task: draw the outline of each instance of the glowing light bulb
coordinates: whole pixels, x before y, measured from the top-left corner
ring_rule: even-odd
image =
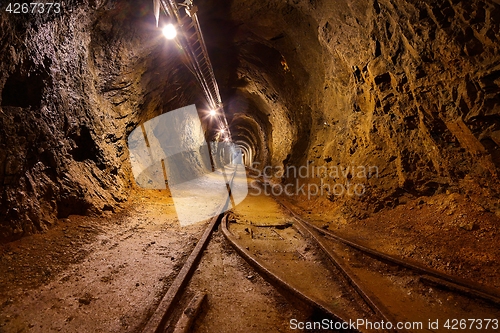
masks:
[[[216,115],[216,111],[214,110],[210,110],[209,114],[211,115],[209,116],[213,116],[212,117]]]
[[[220,132],[222,134],[226,133],[225,132],[225,129],[221,129]]]
[[[162,31],[164,36],[168,39],[170,40],[174,39],[177,35],[177,31],[174,25],[173,24],[169,24],[165,26]]]

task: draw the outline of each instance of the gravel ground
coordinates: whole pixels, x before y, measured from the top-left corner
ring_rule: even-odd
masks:
[[[184,227],[179,226],[171,199],[167,192],[149,191],[134,194],[129,207],[123,213],[104,217],[88,217],[70,216],[45,234],[31,236],[0,246],[0,332],[136,332],[145,322],[196,243],[204,228],[205,223]]]

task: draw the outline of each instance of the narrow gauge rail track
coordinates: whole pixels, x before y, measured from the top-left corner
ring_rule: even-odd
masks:
[[[349,323],[358,319],[363,318],[372,322],[388,322],[395,323],[396,319],[392,315],[376,297],[368,290],[360,286],[349,269],[340,264],[333,253],[299,221],[290,225],[296,230],[297,234],[279,235],[273,228],[284,228],[279,224],[257,224],[250,222],[249,228],[243,229],[250,234],[251,239],[259,241],[259,237],[253,236],[259,232],[253,230],[261,228],[270,229],[283,240],[296,237],[300,235],[322,254],[326,255],[327,262],[323,261],[323,265],[335,278],[331,282],[347,287],[348,293],[340,296],[346,301],[337,304],[345,308],[352,307],[357,309],[358,317],[352,317],[353,311],[348,314],[336,305],[337,301],[327,297],[318,297],[317,293],[303,284],[296,283],[295,279],[302,278],[308,279],[308,275],[294,274],[294,269],[285,269],[290,275],[283,274],[283,270],[273,268],[275,261],[258,260],[260,252],[266,251],[264,247],[251,249],[253,243],[242,240],[242,226],[238,227],[239,223],[235,221],[230,228],[227,215],[222,220],[222,230],[227,239],[239,254],[267,280],[280,289],[296,297],[314,308],[318,309],[323,315],[334,319],[340,323]],[[347,325],[343,326],[339,323],[340,332],[369,332],[374,330],[366,329],[357,330]],[[404,329],[387,329],[381,330],[377,329],[374,331],[397,332],[408,332]],[[275,250],[277,255],[287,250],[275,243]],[[307,280],[310,284],[321,283],[321,280]],[[246,218],[259,220],[251,216]],[[349,297],[357,293],[357,297]],[[334,266],[329,265],[328,259]],[[290,266],[287,262],[284,266]],[[362,311],[363,308],[370,311]],[[307,258],[313,261],[314,258]],[[267,199],[273,201],[271,197]],[[285,215],[290,218],[290,214]]]
[[[449,275],[417,263],[383,253],[338,235],[331,231],[320,228],[316,226],[304,219],[292,209],[290,205],[281,200],[275,198],[279,204],[289,212],[301,226],[307,230],[310,235],[318,239],[314,232],[340,242],[366,254],[371,257],[384,262],[402,267],[416,272],[422,275],[422,279],[431,284],[437,285],[447,289],[453,290],[467,295],[472,298],[481,299],[494,305],[500,306],[500,296],[498,292],[492,289],[478,284],[472,281]]]
[[[286,280],[279,277],[263,265],[248,252],[243,246],[239,245],[235,237],[231,233],[228,228],[228,216],[226,215],[222,221],[222,229],[226,237],[240,255],[256,269],[257,271],[275,284],[301,299],[310,305],[319,309],[324,313],[337,320],[347,322],[350,318],[343,318],[338,314],[327,308],[320,303],[310,297],[305,293],[289,284]],[[345,276],[351,285],[373,311],[386,321],[394,322],[394,320],[382,304],[368,291],[362,288],[356,281],[348,269],[340,264],[333,252],[329,249],[303,225],[295,226],[299,233],[307,237],[311,237],[339,269],[341,273]]]
[[[336,313],[323,304],[299,289],[290,284],[285,278],[281,277],[268,268],[253,256],[250,253],[245,247],[238,243],[237,238],[230,232],[228,225],[228,215],[225,215],[221,222],[222,230],[224,235],[239,255],[253,267],[255,268],[257,272],[265,278],[269,282],[275,286],[299,299],[308,305],[320,311],[321,313],[338,322],[347,322],[349,319]],[[345,332],[359,332],[356,330],[345,330]]]
[[[192,275],[195,270],[204,250],[209,243],[212,232],[221,219],[222,213],[212,218],[209,223],[203,234],[176,277],[169,288],[166,294],[164,295],[157,308],[148,321],[142,332],[145,333],[162,333],[166,331],[169,320],[174,310],[174,307],[180,299],[184,289],[187,285]],[[220,211],[224,211],[222,207]]]
[[[319,300],[309,295],[309,293],[302,290],[291,284],[289,280],[292,277],[284,278],[276,274],[272,269],[269,269],[265,263],[261,263],[256,257],[251,254],[247,247],[239,244],[238,239],[229,229],[228,217],[226,214],[221,223],[223,232],[226,238],[240,256],[244,259],[261,275],[269,282],[283,291],[297,298],[312,307],[318,310],[323,315],[340,323],[345,322],[345,323],[349,322],[349,318],[336,312]],[[342,332],[361,332],[355,329],[342,329]]]
[[[207,246],[211,238],[212,233],[220,221],[224,213],[231,202],[230,187],[236,174],[236,169],[229,178],[228,183],[228,187],[229,195],[224,203],[219,206],[217,215],[210,220],[204,232],[192,252],[187,259],[178,274],[173,281],[168,290],[161,300],[158,306],[147,322],[142,332],[145,333],[162,333],[167,330],[170,317],[174,311],[174,307],[181,298],[183,293],[201,258],[204,250]],[[198,294],[196,298],[201,298],[200,305],[205,296]],[[181,321],[183,319],[181,314]]]
[[[391,323],[397,322],[396,317],[389,307],[376,296],[373,289],[367,288],[350,266],[341,258],[347,253],[339,251],[338,245],[331,243],[334,241],[381,262],[415,272],[419,277],[419,281],[466,295],[471,298],[486,301],[496,309],[500,304],[500,298],[495,291],[466,280],[451,276],[415,263],[382,253],[347,239],[341,237],[330,231],[320,228],[305,220],[292,209],[289,204],[275,198],[278,203],[295,219],[293,226],[298,232],[315,243],[339,270],[349,284],[372,311],[374,319],[378,318]],[[184,330],[176,330],[172,327],[166,327],[167,323],[172,324],[173,305],[177,304],[202,255],[203,250],[210,240],[211,233],[220,221],[222,230],[226,238],[240,256],[256,269],[258,273],[279,290],[287,293],[299,299],[335,321],[344,322],[354,318],[348,318],[333,311],[316,300],[305,292],[290,285],[286,279],[275,274],[257,259],[249,253],[245,247],[238,243],[237,239],[228,228],[228,215],[221,214],[210,221],[205,232],[166,294],[144,329],[143,333],[176,332],[187,332],[185,323],[180,323]],[[413,332],[411,329],[386,329],[377,331],[394,332]],[[190,311],[196,313],[196,309],[188,308],[181,317],[180,322],[183,316]],[[198,301],[198,306],[200,305],[204,295],[197,295]],[[345,332],[357,332],[357,330],[341,330]],[[224,205],[229,204],[229,200]],[[359,331],[369,331],[363,329]],[[192,303],[197,300],[193,299]]]
[[[142,332],[144,333],[177,332],[188,332],[191,319],[189,313],[196,313],[203,300],[206,295],[197,294],[183,312],[179,314],[179,306],[185,306],[189,301],[183,295],[195,270],[201,259],[204,250],[210,241],[212,232],[222,220],[222,231],[231,245],[235,248],[236,252],[246,261],[250,263],[262,277],[276,287],[281,292],[297,300],[301,304],[311,309],[316,313],[320,313],[323,318],[327,318],[336,322],[343,322],[349,319],[332,311],[306,293],[289,285],[283,278],[278,276],[267,269],[257,261],[251,261],[251,257],[245,255],[244,250],[238,247],[227,228],[228,215],[221,214],[211,219],[205,231],[191,254],[187,259],[183,266],[147,323]],[[224,206],[229,204],[230,198],[228,200],[219,212],[225,211]],[[358,332],[357,330],[347,329],[342,332]],[[193,307],[191,303],[198,303]]]
[[[427,331],[446,331],[444,325],[449,318],[457,319],[480,318],[499,320],[500,311],[500,299],[498,291],[461,278],[449,275],[417,263],[385,254],[350,240],[341,237],[330,231],[320,228],[305,220],[292,209],[289,205],[278,199],[274,198],[294,219],[293,227],[305,237],[313,240],[329,259],[340,271],[346,280],[378,317],[389,323],[412,324],[411,320],[416,313],[418,319],[412,323],[423,325],[419,329],[403,326],[397,329],[386,327],[383,331],[410,332],[422,330]],[[342,321],[347,319],[326,309],[305,294],[301,290],[297,290],[286,281],[275,276],[250,253],[249,248],[244,246],[236,240],[229,230],[227,218],[222,221],[225,235],[239,253],[267,279],[320,309],[331,316]],[[414,285],[410,289],[417,290],[415,298],[395,293],[392,289],[403,289],[396,285],[398,275],[408,277]],[[396,282],[389,283],[396,286],[383,285],[384,275],[392,275],[391,270],[395,272]],[[428,327],[430,318],[441,320],[441,325],[439,329]],[[431,298],[441,306],[430,307],[425,297]],[[435,293],[431,296],[419,295],[419,290],[426,290]],[[441,307],[443,295],[447,301],[456,300],[453,305],[447,304]],[[483,327],[481,331],[497,331],[493,326],[487,330]],[[359,266],[367,266],[367,269],[359,269]],[[368,261],[380,262],[374,265]],[[437,287],[435,291],[427,286]],[[367,273],[363,271],[375,270]]]
[[[444,291],[453,293],[459,297],[465,297],[478,304],[475,314],[487,318],[498,320],[500,313],[500,297],[497,290],[478,284],[472,281],[449,275],[417,263],[383,253],[338,235],[333,232],[318,227],[303,218],[287,203],[279,199],[274,199],[289,213],[294,217],[296,228],[315,241],[329,258],[339,269],[353,287],[372,309],[389,322],[395,322],[392,318],[401,318],[401,310],[398,315],[394,310],[394,306],[387,305],[378,295],[384,292],[384,287],[378,284],[366,283],[366,280],[376,280],[376,274],[358,274],[361,270],[356,268],[362,256],[361,265],[368,258],[374,259],[379,262],[403,271],[413,272],[417,277],[418,282],[424,285],[436,287]],[[462,318],[468,318],[468,311],[462,311]],[[496,331],[496,328],[490,327],[489,331]],[[372,289],[375,284],[381,289]],[[442,320],[446,323],[446,315]],[[439,329],[444,330],[443,325]],[[399,333],[406,330],[398,330]],[[476,317],[471,314],[470,318]]]

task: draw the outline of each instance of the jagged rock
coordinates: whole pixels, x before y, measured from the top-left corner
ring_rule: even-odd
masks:
[[[498,123],[500,86],[499,47],[500,5],[491,1],[446,2],[435,0],[422,2],[406,0],[383,2],[338,0],[323,1],[234,0],[230,3],[212,0],[198,0],[197,4],[201,23],[217,79],[220,87],[234,140],[245,142],[252,148],[256,168],[312,165],[316,168],[372,167],[373,171],[360,177],[350,172],[335,179],[326,176],[325,181],[364,190],[362,195],[326,193],[312,198],[334,206],[346,204],[367,213],[396,205],[400,196],[428,196],[454,188],[492,212],[498,209],[500,156]],[[9,240],[46,229],[56,220],[72,214],[96,214],[119,209],[134,185],[128,159],[127,136],[138,124],[166,112],[195,102],[201,110],[205,104],[198,84],[184,65],[177,49],[158,37],[151,8],[139,2],[119,0],[113,1],[68,2],[59,15],[25,17],[1,11],[0,23],[0,240]],[[273,173],[272,178],[281,182],[294,182],[294,176]]]

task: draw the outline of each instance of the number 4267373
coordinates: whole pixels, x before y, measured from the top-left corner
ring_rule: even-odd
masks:
[[[56,14],[61,12],[61,4],[57,2],[52,2],[54,3],[49,2],[45,3],[39,2],[35,2],[33,3],[9,3],[6,8],[6,12],[13,14],[48,14],[51,12],[56,13]]]

